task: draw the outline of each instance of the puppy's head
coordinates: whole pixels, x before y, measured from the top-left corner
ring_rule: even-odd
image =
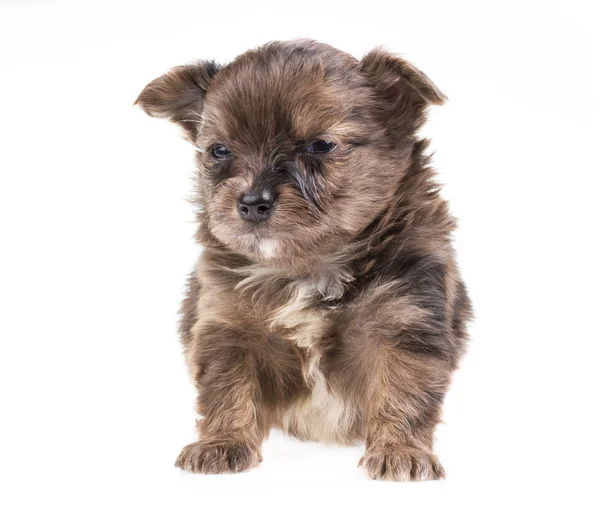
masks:
[[[198,149],[201,197],[206,225],[215,237],[227,246],[254,259],[284,261],[327,253],[350,241],[381,213],[398,192],[397,187],[408,164],[413,135],[423,121],[427,104],[442,104],[444,97],[427,77],[405,61],[381,50],[373,50],[360,61],[327,45],[303,40],[291,42],[275,42],[245,53],[223,68],[212,62],[203,62],[175,68],[152,82],[143,90],[137,101],[149,115],[168,118],[182,126],[186,136]]]

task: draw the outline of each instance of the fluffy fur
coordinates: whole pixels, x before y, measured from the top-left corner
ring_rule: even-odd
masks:
[[[372,478],[406,481],[443,478],[445,472],[432,451],[434,432],[451,375],[464,351],[470,304],[454,258],[450,235],[456,224],[441,196],[426,156],[427,143],[416,136],[430,104],[442,104],[444,97],[428,78],[409,63],[382,50],[374,50],[360,60],[327,45],[305,40],[271,43],[245,53],[224,67],[208,61],[177,67],[147,85],[136,101],[149,115],[169,118],[183,127],[185,136],[197,147],[198,223],[197,239],[204,249],[190,279],[183,304],[180,332],[190,372],[198,389],[199,441],[184,447],[176,465],[199,474],[243,471],[261,462],[261,443],[275,426],[301,439],[343,443],[366,441],[366,451],[360,463]],[[244,220],[238,210],[240,199],[247,192],[267,191],[275,197],[271,216],[261,224]],[[336,146],[329,153],[311,154],[308,146],[315,140],[327,140]],[[224,145],[232,152],[226,159],[214,158],[214,145]]]

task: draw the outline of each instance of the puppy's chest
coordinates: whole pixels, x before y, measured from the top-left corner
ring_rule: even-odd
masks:
[[[304,283],[299,285],[296,291],[283,303],[272,312],[270,330],[276,332],[291,344],[297,345],[301,350],[303,356],[301,367],[308,394],[297,399],[285,411],[281,420],[282,428],[291,434],[302,439],[329,442],[348,443],[352,441],[357,415],[355,407],[345,398],[341,391],[337,391],[332,387],[330,371],[323,366],[327,351],[338,344],[335,328],[339,307],[332,307],[314,285]]]
[[[300,282],[302,283],[288,285],[289,291],[283,300],[274,304],[268,315],[268,325],[270,330],[283,336],[292,343],[305,350],[309,355],[321,351],[327,337],[332,330],[335,314],[335,310],[322,301],[322,293],[311,283]]]

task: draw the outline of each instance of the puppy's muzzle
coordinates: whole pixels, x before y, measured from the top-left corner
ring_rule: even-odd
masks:
[[[252,192],[244,194],[241,198],[238,205],[238,211],[241,218],[247,221],[259,223],[268,219],[271,215],[273,209],[274,197],[272,193],[266,190],[259,193]]]

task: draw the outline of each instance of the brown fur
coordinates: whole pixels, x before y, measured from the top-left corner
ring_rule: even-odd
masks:
[[[345,443],[366,440],[366,452],[360,463],[373,479],[422,480],[444,477],[444,471],[432,451],[434,432],[451,376],[464,350],[470,304],[456,265],[450,238],[455,226],[425,158],[427,143],[416,136],[430,104],[442,104],[444,97],[428,78],[409,63],[379,49],[358,60],[327,45],[303,40],[271,43],[246,53],[222,68],[208,61],[179,67],[150,83],[136,100],[147,113],[177,121],[198,150],[198,240],[205,248],[191,277],[182,310],[181,335],[187,361],[198,391],[199,441],[184,448],[176,465],[193,472],[212,473],[246,470],[261,462],[260,446],[272,427],[279,427],[300,438]],[[237,208],[242,194],[264,187],[276,193],[273,215],[265,222],[256,225],[241,218]],[[334,142],[337,148],[325,155],[307,155],[307,145],[318,138]],[[233,154],[223,161],[216,160],[210,150],[216,144],[226,145]]]

